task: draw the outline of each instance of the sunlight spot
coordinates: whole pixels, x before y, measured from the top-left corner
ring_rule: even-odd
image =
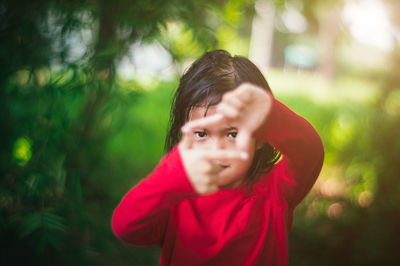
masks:
[[[24,86],[28,84],[30,77],[30,72],[27,70],[18,70],[16,73],[16,81],[19,86]]]
[[[329,178],[320,185],[319,192],[325,197],[329,197],[340,196],[344,194],[344,187],[342,183],[340,182],[335,178]]]
[[[120,78],[124,80],[138,80],[142,83],[147,84],[155,77],[163,79],[170,79],[174,72],[170,69],[172,65],[172,57],[167,50],[158,43],[146,44],[134,43],[129,49],[128,55],[124,56],[117,65],[117,72]]]
[[[373,194],[369,191],[364,191],[359,195],[358,199],[358,202],[360,206],[365,208],[371,205],[371,204],[373,200]]]
[[[387,52],[392,50],[394,46],[394,36],[392,35],[393,29],[389,20],[389,18],[384,5],[381,1],[375,0],[363,0],[365,1],[351,2],[346,4],[343,13],[343,20],[349,25],[350,31],[354,38],[363,43],[370,45]]]
[[[14,148],[13,152],[14,158],[18,160],[19,161],[19,165],[23,166],[24,165],[30,160],[32,156],[31,145],[31,140],[25,137],[20,137],[14,144]]]
[[[335,219],[341,216],[343,212],[343,205],[340,203],[337,202],[330,205],[327,210],[327,214],[329,218],[334,219]]]
[[[286,10],[282,13],[282,19],[286,27],[290,32],[295,33],[300,33],[304,32],[307,28],[307,21],[303,15],[302,15],[297,8],[291,5],[287,5],[287,6]]]

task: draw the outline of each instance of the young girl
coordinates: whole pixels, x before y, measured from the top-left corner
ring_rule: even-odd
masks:
[[[232,57],[225,51],[217,50],[208,53],[193,63],[182,77],[173,102],[170,130],[166,140],[167,154],[151,174],[128,192],[114,211],[112,225],[115,235],[125,242],[136,245],[158,245],[162,248],[161,265],[288,265],[287,239],[292,225],[294,209],[308,193],[319,174],[323,161],[323,147],[320,137],[310,124],[272,96],[269,86],[260,71],[248,59],[238,56]]]

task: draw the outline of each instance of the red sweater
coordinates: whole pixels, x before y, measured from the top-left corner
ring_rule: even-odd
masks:
[[[165,156],[151,174],[128,192],[114,211],[112,222],[112,228],[116,236],[128,243],[136,245],[158,245],[162,248],[161,265],[288,265],[287,239],[292,225],[294,209],[310,190],[319,174],[323,161],[323,146],[320,138],[311,125],[280,102],[274,98],[271,111],[261,127],[255,134],[255,138],[269,143],[282,153],[282,158],[268,175],[261,176],[261,181],[254,186],[254,191],[250,194],[240,188],[222,189],[213,194],[205,196],[197,195],[187,178],[177,147]]]

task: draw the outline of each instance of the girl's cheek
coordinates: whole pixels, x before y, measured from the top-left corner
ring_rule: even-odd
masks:
[[[226,148],[232,150],[230,149],[234,149],[236,148],[236,144],[235,139],[227,139],[225,142],[225,146]]]

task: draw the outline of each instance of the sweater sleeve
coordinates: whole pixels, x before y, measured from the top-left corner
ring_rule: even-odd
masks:
[[[187,177],[183,167],[178,149],[175,147],[171,152],[164,157],[150,175],[134,187],[124,196],[119,204],[114,211],[112,219],[112,228],[115,235],[122,240],[128,243],[138,245],[162,245],[163,239],[169,216],[169,208],[186,198],[196,194]]]
[[[282,194],[285,199],[291,207],[297,206],[307,194],[315,182],[321,170],[324,157],[324,150],[321,138],[309,122],[291,110],[278,100],[272,97],[272,103],[270,111],[260,128],[255,133],[255,137],[260,140],[270,144],[282,154],[282,159],[276,167],[280,170],[279,182]]]

